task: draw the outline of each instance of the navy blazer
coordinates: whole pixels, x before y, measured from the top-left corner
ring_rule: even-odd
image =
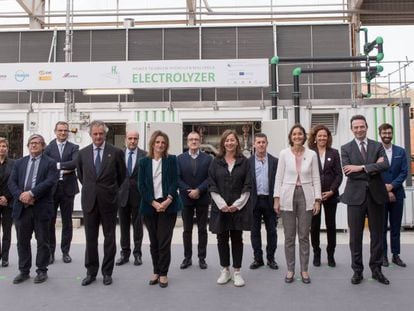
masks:
[[[392,184],[393,188],[392,192],[393,192],[396,197],[396,199],[402,201],[405,197],[405,193],[404,189],[403,184],[407,177],[408,173],[408,164],[407,155],[404,149],[396,145],[392,145],[392,155],[391,164],[389,168],[381,174],[383,179],[386,184]]]
[[[334,199],[337,200],[339,194],[338,190],[341,184],[343,179],[343,175],[341,166],[341,162],[338,150],[331,148],[327,148],[325,154],[325,160],[323,168],[321,162],[319,153],[317,148],[313,151],[315,151],[318,157],[318,162],[321,181],[321,192],[333,191],[334,195],[328,200]]]
[[[162,158],[162,187],[163,197],[166,198],[169,194],[174,198],[166,210],[165,213],[176,213],[182,209],[182,203],[177,191],[178,189],[178,174],[177,159],[175,155],[169,155],[166,157]],[[155,210],[152,206],[152,202],[154,199],[153,175],[152,170],[152,158],[148,157],[144,157],[139,162],[138,188],[141,195],[140,211],[142,215],[150,216],[156,214]]]
[[[384,182],[381,176],[381,171],[386,171],[389,167],[389,163],[382,144],[373,140],[368,139],[367,154],[367,159],[364,163],[358,144],[354,140],[342,146],[341,150],[342,166],[349,165],[365,165],[365,170],[347,175],[348,178],[346,184],[344,192],[341,197],[342,202],[349,205],[361,205],[365,201],[367,189],[368,190],[376,204],[384,204],[388,202],[388,197]],[[381,156],[385,161],[377,163],[377,161]]]
[[[121,208],[126,206],[130,197],[131,202],[136,202],[138,208],[140,201],[140,194],[138,190],[138,185],[137,185],[139,169],[139,160],[146,156],[146,152],[138,148],[137,150],[136,161],[131,175],[130,177],[127,171],[125,179],[120,188],[118,194],[118,203]],[[124,150],[124,154],[129,152],[129,149]]]
[[[76,173],[76,167],[78,154],[79,150],[79,146],[68,141],[65,142],[65,146],[61,158],[56,139],[53,139],[45,149],[44,154],[55,160],[56,162],[60,162],[60,170],[67,171],[63,175],[63,190],[66,196],[73,196],[79,193],[79,188]]]
[[[94,163],[93,143],[87,146],[79,151],[77,169],[78,178],[82,185],[81,199],[82,211],[90,213],[93,209],[96,202],[108,212],[115,212],[118,208],[117,195],[120,187],[124,180],[126,175],[126,170],[123,151],[107,142],[103,151],[101,169],[97,176]]]
[[[194,175],[191,163],[192,159],[189,152],[185,152],[177,157],[178,167],[178,184],[180,192],[180,196],[185,206],[192,205],[206,206],[210,204],[210,199],[208,191],[208,170],[210,165],[212,161],[212,157],[205,153],[200,151],[199,155],[196,159],[197,167],[195,174]],[[196,200],[189,198],[188,193],[188,189],[198,189],[200,192],[200,197]]]
[[[35,185],[31,190],[34,196],[35,203],[33,208],[36,218],[41,221],[46,221],[50,220],[54,209],[53,192],[53,188],[55,187],[58,177],[58,173],[55,161],[44,154],[43,153],[40,160]],[[23,210],[25,208],[23,203],[19,199],[20,195],[24,192],[26,172],[30,156],[26,156],[16,161],[9,179],[8,185],[14,199],[12,217],[16,220],[20,218]]]
[[[275,179],[277,168],[278,162],[278,158],[275,157],[268,153],[267,152],[268,166],[268,180],[269,190],[268,188],[269,194],[269,206],[273,207],[273,199]],[[255,154],[249,158],[251,173],[251,185],[252,185],[250,198],[253,209],[255,208],[257,201],[257,188],[256,177],[255,158]]]

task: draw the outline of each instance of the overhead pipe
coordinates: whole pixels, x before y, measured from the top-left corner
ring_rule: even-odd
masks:
[[[308,73],[321,73],[344,72],[366,72],[372,75],[383,71],[383,67],[380,65],[375,66],[363,67],[353,67],[345,68],[341,67],[323,68],[305,68],[297,67],[292,71],[293,79],[293,94],[292,92],[294,111],[295,123],[300,123],[300,86],[299,79],[301,74]]]

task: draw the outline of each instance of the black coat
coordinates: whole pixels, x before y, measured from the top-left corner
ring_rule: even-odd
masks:
[[[209,170],[209,191],[220,194],[229,206],[239,198],[242,193],[249,192],[251,191],[251,180],[250,165],[248,159],[243,156],[239,156],[236,160],[234,167],[231,173],[229,173],[227,164],[222,157],[215,158],[211,164]],[[242,209],[233,213],[225,213],[220,211],[214,201],[212,199],[212,204],[209,229],[214,233],[221,233],[228,230],[251,230],[252,210],[249,200],[247,203]]]
[[[13,197],[8,187],[8,183],[9,175],[10,177],[15,162],[13,159],[7,158],[6,157],[5,161],[3,169],[4,169],[3,173],[0,177],[0,196],[5,196],[8,202],[7,208],[12,208],[13,198]]]

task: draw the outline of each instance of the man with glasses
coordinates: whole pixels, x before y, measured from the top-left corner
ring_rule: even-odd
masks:
[[[79,146],[68,141],[69,131],[69,123],[62,121],[56,123],[54,132],[57,137],[49,143],[45,150],[45,154],[53,159],[57,162],[57,168],[59,172],[59,176],[54,198],[54,211],[50,225],[50,259],[49,264],[53,264],[55,258],[56,238],[56,230],[55,226],[56,222],[58,208],[60,207],[61,218],[62,222],[62,232],[61,243],[62,259],[64,263],[70,263],[72,260],[69,253],[73,233],[72,216],[75,196],[79,191],[76,173],[75,172]]]
[[[184,206],[182,212],[183,227],[184,259],[179,268],[185,269],[192,265],[192,232],[194,221],[194,214],[196,215],[198,234],[198,249],[199,267],[202,269],[207,269],[207,264],[205,260],[206,256],[207,238],[207,227],[208,209],[210,202],[210,198],[208,192],[208,170],[213,158],[200,150],[200,134],[196,132],[191,132],[187,138],[187,145],[189,150],[178,156],[179,182],[179,189],[181,198]]]
[[[48,279],[47,270],[50,254],[49,243],[49,225],[53,212],[53,189],[58,179],[58,172],[56,168],[56,162],[44,154],[43,151],[46,145],[43,137],[38,134],[34,134],[29,137],[28,142],[29,155],[22,158],[16,161],[8,182],[8,186],[14,198],[14,202],[12,215],[15,221],[17,236],[18,263],[20,272],[13,281],[14,285],[21,283],[29,278],[30,270],[32,263],[31,240],[34,231],[37,242],[37,253],[36,257],[37,275],[34,280],[34,283],[42,283]]]

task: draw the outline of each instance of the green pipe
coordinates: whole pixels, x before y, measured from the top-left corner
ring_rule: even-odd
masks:
[[[165,122],[165,110],[163,110],[162,113],[162,121]]]
[[[272,56],[270,63],[275,65],[279,64],[280,58],[278,56],[274,56],[273,58]]]
[[[140,111],[136,111],[136,121],[139,122],[140,122]]]
[[[382,65],[377,65],[376,68],[377,68],[377,72],[382,72],[384,69]]]
[[[378,36],[380,37],[377,37],[375,41],[376,41],[377,44],[383,44],[384,41],[382,37]]]
[[[292,72],[293,76],[298,76],[302,73],[302,69],[299,67],[295,67],[297,68],[294,68]]]
[[[384,53],[378,53],[376,57],[376,61],[379,62],[383,60],[384,58]]]

